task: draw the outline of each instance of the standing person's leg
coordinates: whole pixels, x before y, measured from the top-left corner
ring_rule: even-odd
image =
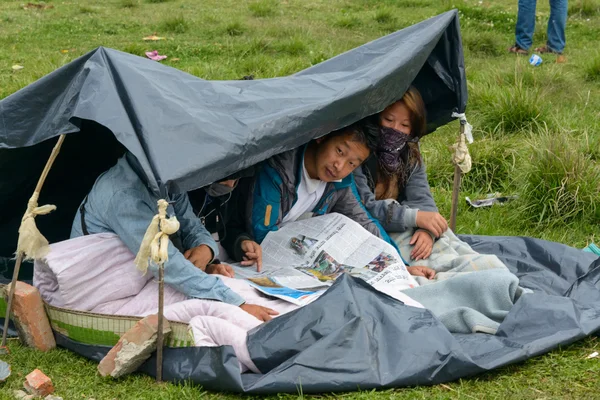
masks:
[[[565,30],[568,13],[568,0],[550,0],[550,14],[547,31],[547,47],[553,52],[558,53],[562,53],[564,49],[566,41],[565,34]]]
[[[520,49],[527,50],[531,47],[534,33],[535,25],[536,0],[519,0],[518,5],[518,12],[515,35],[516,39],[515,43]]]

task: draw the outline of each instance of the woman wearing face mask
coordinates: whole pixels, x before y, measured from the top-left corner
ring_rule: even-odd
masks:
[[[239,193],[245,191],[237,186],[245,186],[248,180],[243,178],[251,177],[254,171],[252,167],[229,176],[223,180],[188,193],[194,211],[207,229],[224,249],[229,257],[245,266],[256,265],[258,272],[262,265],[262,249],[245,230],[243,217],[240,213],[244,210],[239,199]],[[212,264],[220,264],[220,260],[215,259]]]
[[[448,228],[445,218],[440,215],[431,194],[418,144],[418,140],[425,134],[426,125],[425,106],[421,96],[416,88],[410,87],[401,99],[389,106],[380,113],[367,118],[374,119],[381,127],[381,136],[376,156],[367,161],[361,171],[355,171],[355,180],[364,204],[372,215],[377,218],[387,232],[403,232],[415,229],[409,244],[413,246],[410,256],[414,260],[427,259],[431,253],[435,237],[440,237]]]

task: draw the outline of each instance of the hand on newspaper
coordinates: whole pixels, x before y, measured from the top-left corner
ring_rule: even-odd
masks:
[[[208,274],[217,274],[232,278],[234,278],[234,272],[232,267],[228,265],[224,264],[210,264],[206,267],[205,272]]]
[[[423,259],[427,259],[430,255],[432,251],[433,243],[433,239],[429,233],[429,232],[422,230],[417,230],[413,235],[409,244],[415,246],[411,252],[411,258],[416,261]]]
[[[188,250],[184,253],[184,257],[192,263],[197,267],[204,271],[207,265],[213,258],[213,253],[209,246],[205,245],[201,245],[196,247],[195,247]]]
[[[425,229],[432,233],[439,238],[448,228],[447,222],[443,216],[437,212],[417,211],[416,223],[419,228]]]
[[[242,266],[248,266],[256,264],[257,268],[257,272],[260,272],[262,267],[262,251],[261,246],[257,243],[253,241],[249,240],[244,240],[241,244],[242,250],[245,254],[241,263]]]
[[[420,276],[424,277],[428,279],[432,279],[434,278],[436,274],[435,270],[425,266],[411,266],[406,268],[411,275],[416,276]]]
[[[262,306],[244,303],[240,306],[243,310],[252,315],[258,319],[262,321],[268,321],[272,319],[272,315],[278,315],[279,313],[272,309]]]

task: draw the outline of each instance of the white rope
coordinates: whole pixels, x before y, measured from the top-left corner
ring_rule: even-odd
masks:
[[[469,144],[473,143],[474,139],[472,133],[472,129],[473,129],[472,125],[468,123],[465,113],[459,113],[453,112],[451,116],[454,118],[458,118],[459,119],[461,124],[465,125],[464,132],[464,133]]]
[[[461,125],[464,125],[464,131],[460,134],[456,143],[449,147],[452,152],[453,150],[452,162],[459,167],[462,173],[465,174],[471,170],[472,164],[472,160],[466,143],[473,143],[472,129],[472,125],[469,124],[464,113],[459,113],[453,112],[451,117],[460,119]]]
[[[471,156],[470,156],[466,142],[465,134],[461,134],[457,142],[449,148],[454,151],[452,158],[452,162],[459,167],[462,173],[465,174],[471,170],[472,164]]]
[[[50,249],[48,240],[41,234],[35,223],[35,217],[38,215],[45,215],[57,209],[55,205],[46,205],[38,207],[38,202],[39,192],[34,192],[28,202],[28,206],[19,228],[19,235],[17,247],[17,254],[22,253],[24,256],[24,260],[31,260],[43,258],[47,255]]]
[[[149,260],[151,260],[158,265],[165,263],[168,259],[168,249],[169,235],[173,234],[178,231],[180,225],[176,217],[166,218],[166,212],[168,205],[167,201],[162,199],[157,201],[158,207],[158,214],[154,216],[145,234],[141,245],[135,260],[136,267],[145,274],[148,268]]]

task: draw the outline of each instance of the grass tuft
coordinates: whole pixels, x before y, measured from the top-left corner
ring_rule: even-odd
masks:
[[[550,124],[549,109],[548,103],[544,101],[544,90],[538,87],[528,87],[525,83],[522,75],[516,74],[515,78],[516,82],[513,85],[501,87],[498,91],[491,88],[487,95],[491,100],[482,105],[482,113],[484,117],[484,124],[489,128],[496,132],[503,133],[514,133],[526,131],[538,131],[545,126]]]
[[[248,8],[251,14],[255,17],[260,18],[274,16],[277,12],[278,2],[271,0],[259,0],[261,1],[256,1],[249,4]]]
[[[583,18],[587,18],[595,16],[600,14],[600,3],[596,0],[578,0],[570,3],[568,10],[568,16],[574,16],[576,15]]]
[[[503,193],[514,190],[514,176],[516,164],[517,152],[514,141],[509,137],[499,139],[495,139],[487,138],[476,141],[468,147],[472,158],[472,168],[470,172],[464,176],[462,185],[464,190],[468,192],[475,193],[480,192],[485,194],[490,193],[499,192]]]
[[[488,31],[480,31],[476,32],[471,32],[463,35],[463,42],[468,50],[475,54],[483,56],[498,56],[506,54],[506,47],[496,33]]]
[[[600,82],[600,54],[598,54],[589,61],[584,67],[584,75],[586,80],[592,82]]]
[[[297,56],[303,54],[307,52],[308,48],[304,41],[300,38],[292,38],[287,40],[276,42],[273,43],[273,47],[276,52],[287,54],[291,56]]]
[[[225,29],[226,33],[230,36],[239,36],[243,35],[246,30],[246,27],[239,21],[234,21],[226,25]]]
[[[390,9],[382,9],[377,11],[374,17],[375,21],[379,23],[380,24],[390,24],[395,23],[397,19],[394,14]]]
[[[135,8],[139,6],[139,0],[121,0],[120,6],[123,8]]]
[[[145,52],[148,50],[144,44],[136,43],[132,43],[125,45],[122,49],[122,51],[132,54],[140,56],[145,56]]]
[[[422,7],[430,5],[429,1],[425,0],[396,0],[393,4],[401,8],[413,8]]]
[[[164,3],[169,1],[171,0],[146,0],[147,3],[155,4]]]
[[[541,134],[530,139],[528,149],[529,156],[520,167],[521,174],[520,178],[522,205],[521,213],[523,219],[542,225],[559,226],[583,219],[595,224],[600,224],[600,205],[596,205],[595,200],[600,192],[600,166],[589,157],[582,154],[578,141],[567,132],[552,132],[547,130]]]
[[[82,14],[93,14],[98,13],[98,9],[94,7],[86,5],[82,5],[81,7],[80,5],[79,12]]]
[[[360,26],[361,24],[361,20],[357,16],[351,15],[344,15],[336,20],[333,24],[335,27],[349,29],[356,28]]]
[[[165,31],[179,34],[184,33],[188,30],[188,24],[185,18],[181,15],[178,16],[170,17],[164,20],[161,24],[161,30]]]

